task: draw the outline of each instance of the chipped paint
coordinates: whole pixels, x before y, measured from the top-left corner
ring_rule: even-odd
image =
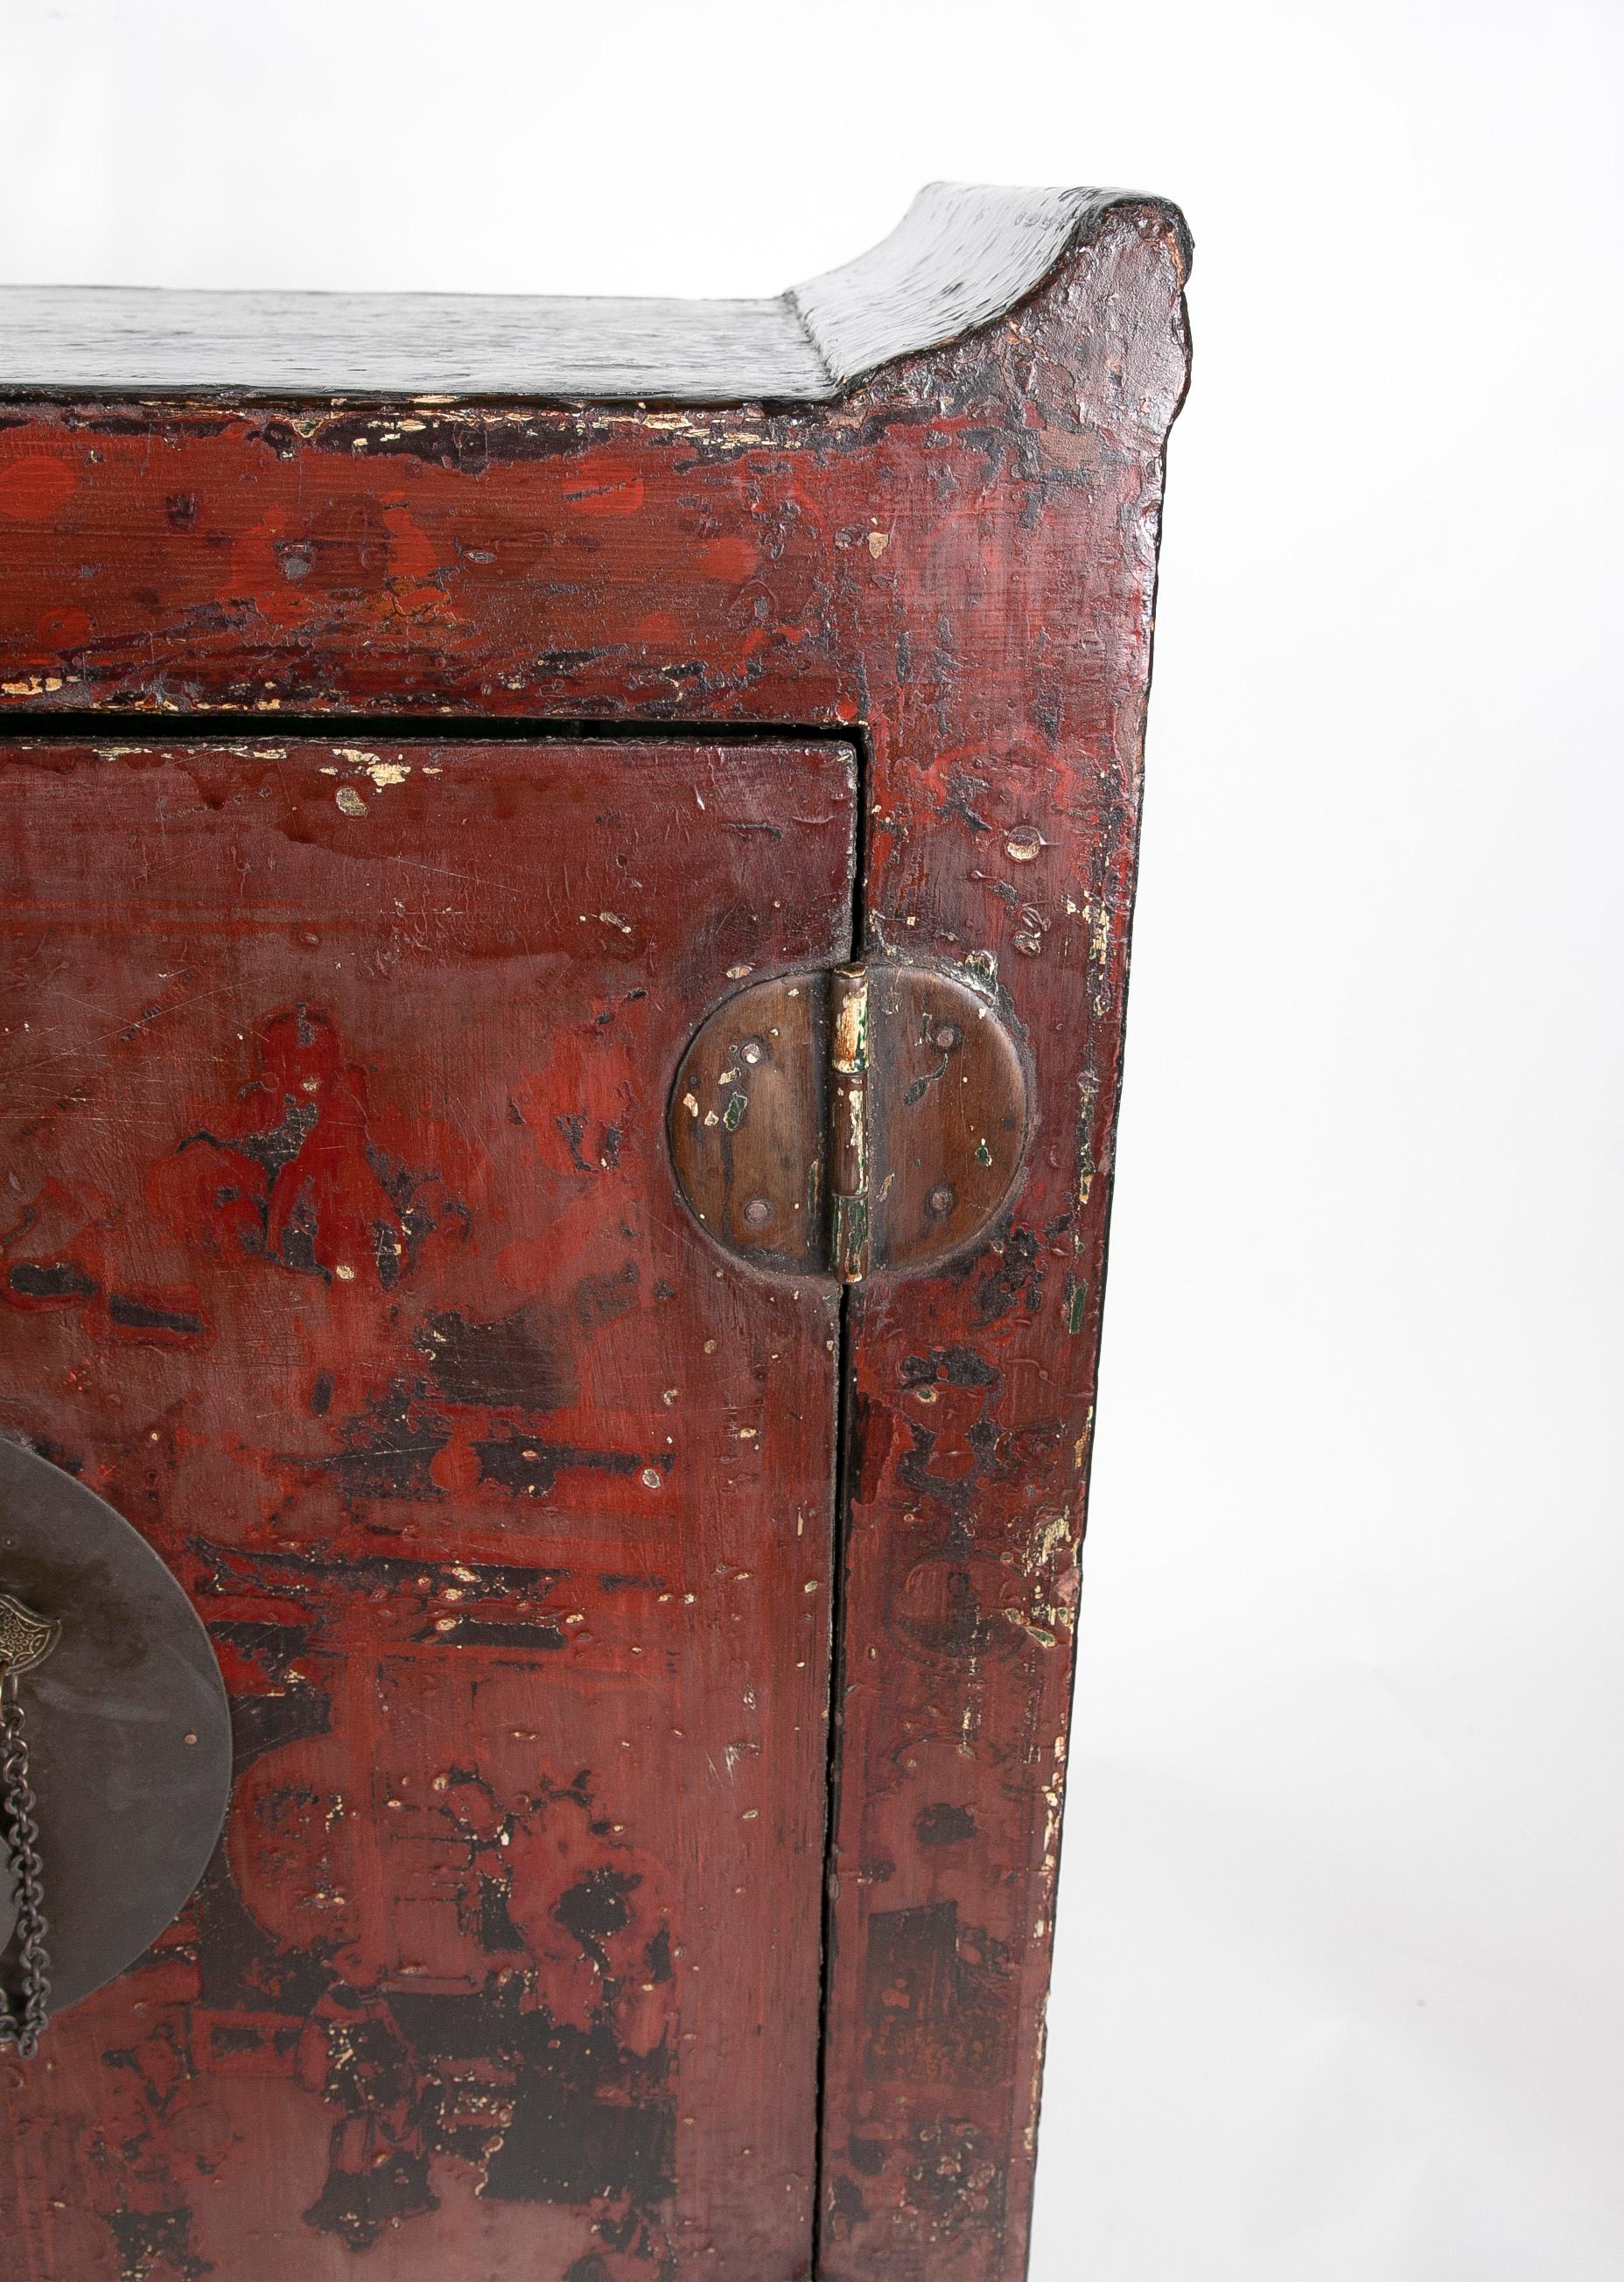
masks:
[[[397,759],[387,759],[361,749],[339,745],[333,748],[339,759],[363,772],[378,789],[403,783],[410,774],[410,765]]]
[[[711,1855],[748,1829],[749,1864],[709,1862],[705,1913],[693,1908],[692,1857],[661,1821],[706,1744],[740,1741],[738,1667],[750,1638],[688,1565],[693,1518],[757,1581],[731,1597],[759,1606],[773,1548],[824,1544],[832,1416],[830,1289],[814,1277],[725,1269],[657,1184],[657,1136],[685,1036],[724,985],[828,962],[848,949],[849,881],[812,929],[773,904],[818,864],[816,757],[739,795],[729,772],[745,748],[706,747],[563,819],[524,810],[521,747],[467,748],[442,791],[501,780],[504,829],[450,827],[391,876],[390,902],[279,917],[283,997],[217,1004],[206,974],[147,1021],[152,989],[88,1060],[85,1106],[48,1113],[37,1141],[69,1162],[0,1280],[12,1414],[133,1508],[186,1572],[212,1622],[238,1627],[234,1685],[251,1746],[219,1882],[124,1992],[60,2022],[49,2094],[127,2152],[88,2222],[130,2271],[241,2265],[234,2220],[267,2102],[304,2193],[283,2229],[340,2263],[369,2247],[406,2275],[434,2239],[439,2263],[510,2258],[616,2282],[702,2262],[722,2282],[808,2264],[811,2083],[791,2078],[806,2043],[758,1990],[751,2017],[774,2019],[771,2076],[756,2083],[716,2039],[711,1991],[765,1969],[762,1926],[812,1960],[789,2002],[817,1991],[806,1887],[771,1887],[780,1860],[804,1862],[816,1836],[784,1833],[779,1788],[752,1824],[705,1827]],[[989,1239],[900,1292],[876,1278],[852,1300],[850,1647],[831,1868],[824,2282],[952,2270],[956,2282],[1014,2282],[1023,2252],[1070,1642],[1025,1570],[1037,1525],[1081,1526],[1098,1310],[1068,1326],[1073,1292],[1098,1288],[1122,1028],[1162,446],[1184,363],[1181,256],[1147,208],[1081,230],[1038,291],[972,339],[883,369],[829,406],[709,408],[413,401],[10,407],[0,455],[46,451],[81,478],[50,517],[11,526],[0,554],[0,639],[32,708],[86,702],[202,726],[210,713],[749,726],[859,723],[869,813],[863,949],[906,951],[969,982],[1030,1046],[1037,1108],[1027,1184]],[[415,748],[409,794],[354,776],[368,833],[337,829],[328,780],[251,756],[229,764],[284,857],[344,865],[352,896],[433,786]],[[488,1330],[540,1294],[576,1384],[546,1413],[454,1401],[416,1339],[431,1316]],[[252,1060],[267,1021],[322,991],[368,1020],[320,1101],[314,1144]],[[820,1759],[820,1652],[796,1641],[774,1654],[762,1719],[801,1689],[775,1750]],[[818,1389],[819,1401],[773,1404],[773,1465],[713,1470],[726,1396]],[[116,1354],[128,1429],[41,1359],[48,1335]],[[109,1148],[128,1103],[208,1103],[210,1140]],[[242,1543],[198,1545],[188,1481],[244,1485]],[[425,1075],[423,964],[458,944],[457,981],[431,1029],[455,1086]],[[711,2184],[703,2241],[672,2235],[667,2184]],[[930,1804],[973,1805],[975,1836],[933,1850],[916,1824]],[[42,2271],[85,2263],[43,2207],[25,2229]],[[551,943],[544,1023],[512,963]],[[621,997],[660,922],[657,1003]],[[109,1291],[200,1333],[115,1323]],[[536,1704],[590,1747],[556,1767]],[[68,1002],[45,1039],[60,1061],[89,1019]],[[253,901],[260,874],[220,923],[272,938]],[[42,594],[83,609],[84,628],[42,633]],[[76,2145],[64,2136],[64,2199],[87,2224]],[[727,863],[676,880],[713,827]],[[789,1586],[797,1623],[821,1621],[829,1598]],[[593,990],[560,1011],[578,964],[599,961]],[[239,1528],[236,1500],[210,1502],[210,1527]],[[164,863],[169,830],[125,835]],[[356,1834],[387,1850],[358,1876]]]
[[[117,2131],[120,2161],[60,2198],[0,2199],[41,2271],[239,2270],[245,2209],[264,2213],[273,2271],[381,2255],[400,2268],[608,2261],[655,2278],[674,2257],[679,2135],[731,2166],[718,2224],[786,2269],[809,2229],[821,1893],[812,1876],[827,1798],[828,1485],[837,1314],[826,1288],[796,1305],[675,1269],[649,1020],[696,1021],[713,992],[714,951],[697,935],[661,953],[575,917],[627,898],[664,916],[742,899],[741,937],[766,961],[842,946],[851,909],[847,850],[824,822],[737,843],[723,819],[796,796],[826,819],[850,790],[844,755],[820,746],[672,756],[610,839],[593,821],[623,796],[621,755],[600,745],[443,746],[447,772],[378,793],[346,749],[120,741],[116,755],[65,741],[7,754],[4,844],[61,883],[49,962],[13,962],[17,1068],[47,1059],[58,1098],[5,1137],[20,1207],[0,1229],[0,1342],[11,1417],[140,1521],[207,1618],[231,1688],[238,1778],[224,1847],[193,1912],[132,1975],[53,2023],[48,2074],[1,2090],[77,2162],[84,2131]],[[688,1847],[694,1769],[729,1745],[762,1774],[758,1819]],[[745,1632],[717,1618],[691,1520],[715,1451],[741,1417],[726,1494],[703,1543],[726,1546]],[[745,1884],[774,1934],[745,1955],[715,1895]],[[391,837],[377,873],[351,854],[343,793]],[[175,916],[156,938],[119,923],[147,896]],[[682,764],[717,789],[709,822],[688,800]],[[741,1709],[740,1657],[773,1674]],[[108,1422],[109,1372],[128,1391],[127,1424]],[[747,2029],[762,2017],[780,2025],[759,2061]],[[770,1377],[796,1399],[758,1421]],[[262,2160],[268,2102],[286,2162]],[[89,1369],[49,1364],[65,1332]],[[64,820],[83,860],[58,874]],[[199,864],[197,824],[229,858]],[[447,892],[449,850],[476,891]],[[556,850],[579,894],[558,893]]]

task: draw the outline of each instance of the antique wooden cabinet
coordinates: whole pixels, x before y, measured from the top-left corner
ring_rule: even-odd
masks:
[[[775,301],[698,305],[14,291],[0,293],[0,1591],[54,1641],[35,1661],[0,1630],[32,1749],[56,2011],[31,2061],[0,2053],[4,2270],[18,2282],[1012,2281],[1025,2255],[1125,987],[1163,452],[1185,378],[1184,225],[1169,206],[1130,194],[936,188],[875,253]],[[21,2006],[22,1883],[3,1975]]]

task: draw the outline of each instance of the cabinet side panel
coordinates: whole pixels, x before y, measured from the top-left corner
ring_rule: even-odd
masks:
[[[895,647],[869,657],[868,950],[945,961],[982,982],[1030,1051],[1037,1110],[1027,1177],[991,1240],[928,1278],[875,1281],[855,1296],[826,2084],[822,2282],[1013,2282],[1025,2264],[1123,1028],[1163,448],[1185,375],[1178,248],[1159,216],[1114,226],[1012,321],[905,375],[906,399],[925,430],[892,429],[877,469],[874,559],[901,621]]]

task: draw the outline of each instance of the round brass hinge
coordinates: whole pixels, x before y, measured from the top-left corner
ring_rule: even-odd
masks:
[[[956,975],[904,963],[875,961],[776,977],[745,989],[716,1010],[697,1032],[677,1073],[667,1118],[673,1167],[683,1198],[719,1246],[758,1267],[858,1280],[869,1272],[925,1269],[970,1244],[985,1231],[1010,1195],[1023,1168],[1030,1123],[1030,1090],[1022,1052],[990,998]]]

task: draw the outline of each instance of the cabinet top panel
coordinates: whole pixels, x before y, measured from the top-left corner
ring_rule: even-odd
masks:
[[[890,237],[860,258],[773,299],[698,300],[500,295],[285,292],[70,286],[0,286],[0,390],[13,396],[511,398],[535,400],[661,400],[689,403],[830,400],[876,367],[934,348],[1007,313],[1115,204],[1145,204],[1184,224],[1166,203],[1124,191],[935,184],[923,190]]]

